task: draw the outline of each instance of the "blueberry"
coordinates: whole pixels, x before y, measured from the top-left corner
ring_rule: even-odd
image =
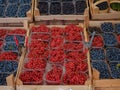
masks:
[[[6,43],[3,47],[4,51],[17,51],[18,49],[17,45],[15,44],[17,43]]]
[[[120,62],[110,62],[110,66],[111,74],[112,78],[120,78],[120,68],[117,68],[117,64],[120,64]]]
[[[0,74],[0,85],[3,85],[3,74]]]
[[[117,33],[120,33],[120,24],[115,24],[115,29]]]
[[[30,4],[32,0],[19,0],[19,3],[22,4]]]
[[[4,72],[5,70],[5,61],[0,61],[0,73]]]
[[[106,51],[106,56],[109,61],[120,61],[120,49],[115,47],[109,47],[111,48],[107,48]]]
[[[8,0],[0,0],[0,4],[6,4],[6,1]]]
[[[16,17],[18,8],[18,5],[16,4],[9,4],[6,9],[5,15],[8,17]]]
[[[106,10],[108,8],[108,4],[105,0],[105,2],[102,2],[96,5],[99,9],[100,10]]]
[[[5,6],[4,5],[0,5],[0,17],[4,17]]]
[[[110,78],[110,74],[109,73],[107,64],[103,61],[99,61],[95,62],[92,62],[92,67],[99,71],[100,73],[100,78],[103,79]]]
[[[84,14],[85,9],[87,8],[86,1],[82,0],[84,1],[80,0],[82,1],[76,1],[76,13],[79,14]]]
[[[112,23],[106,22],[107,23],[102,23],[101,26],[102,31],[105,32],[115,32],[114,28],[113,27]]]
[[[61,6],[60,2],[52,2],[50,5],[50,14],[60,14],[61,12]]]
[[[26,13],[30,10],[31,6],[32,5],[22,5],[19,7],[18,16],[19,17],[26,17]]]
[[[105,54],[104,49],[100,48],[93,48],[90,50],[90,54],[91,60],[105,60]]]
[[[3,85],[7,85],[6,80],[6,78],[10,75],[8,74],[3,74],[3,80],[2,78],[3,82]]]
[[[15,42],[14,37],[14,35],[8,35],[5,37],[5,41],[8,42]],[[17,35],[15,35],[19,42],[24,42],[25,40],[25,36]]]
[[[14,4],[12,3],[18,3],[20,1],[18,0],[8,0],[8,3]]]
[[[48,14],[48,9],[49,5],[48,7],[48,2],[39,2],[38,7],[41,14]]]
[[[6,61],[6,63],[5,72],[12,73],[17,70],[18,64],[16,61]]]
[[[63,3],[63,14],[74,14],[74,6],[72,2],[68,2],[70,3]]]
[[[102,34],[104,42],[106,46],[116,46],[117,44],[117,40],[114,34],[110,33],[105,33],[103,34]]]

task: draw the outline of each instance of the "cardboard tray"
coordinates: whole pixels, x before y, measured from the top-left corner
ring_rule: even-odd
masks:
[[[35,0],[34,13],[34,15],[35,21],[46,20],[84,20],[86,16],[90,16],[89,15],[89,9],[88,4],[88,0],[86,0],[86,2],[87,8],[85,10],[83,15],[40,15],[39,9],[37,8],[38,2],[38,0]],[[88,17],[88,18],[89,18],[90,17]]]
[[[94,5],[96,4],[92,2],[94,1],[93,0],[89,0],[89,4],[91,17],[92,20],[108,20],[119,19],[120,21],[120,11],[115,11],[110,8],[110,3],[117,2],[119,1],[114,1],[110,0],[112,1],[108,0],[107,0],[109,5],[109,7],[107,11],[102,11],[102,13],[100,13],[100,11],[98,7]],[[98,2],[102,2],[102,0],[101,0]],[[106,0],[103,0],[104,1]],[[96,3],[97,3],[97,2],[96,1]]]
[[[120,79],[100,79],[99,76],[99,71],[95,70],[97,69],[92,68],[92,72],[93,82],[93,86],[95,90],[120,90]],[[89,22],[88,26],[85,27],[92,26],[96,26],[100,27],[100,24],[106,22],[110,22],[114,24],[115,23],[120,23],[120,21],[117,21],[114,20],[110,21],[89,21]]]
[[[89,56],[89,52],[87,53],[88,59],[87,57],[88,61],[88,66],[89,78],[86,82],[85,85],[64,85],[66,86],[62,85],[23,85],[23,83],[19,78],[19,76],[22,70],[24,62],[25,54],[24,56],[21,60],[20,62],[22,63],[19,64],[19,68],[17,73],[18,75],[16,78],[16,89],[19,90],[49,90],[47,89],[52,90],[92,90],[92,79],[91,70]],[[48,27],[52,27],[55,26],[59,27],[63,27],[66,25],[48,25]],[[84,24],[83,23],[81,24],[77,25],[79,24],[76,25],[81,26],[83,27]],[[86,34],[86,29],[84,26],[85,36]],[[30,27],[34,26],[34,24],[31,24]],[[87,41],[87,38],[84,40]]]
[[[0,29],[5,29],[12,30],[17,28],[24,29],[27,31],[26,36],[30,35],[29,34],[28,25],[28,21],[27,20],[21,21],[21,20],[16,22],[15,24],[15,21],[9,21],[11,20],[7,21],[2,20],[1,22],[0,20]],[[15,78],[13,74],[10,75],[6,78],[7,86],[2,85],[1,87],[0,85],[0,90],[15,90],[15,81],[14,83]],[[24,49],[22,49],[23,53],[22,54],[19,61],[21,60],[21,57],[25,56],[24,55]],[[19,62],[18,63],[19,65]],[[19,67],[18,66],[18,68],[19,68]],[[17,76],[17,75],[16,74],[16,76]]]

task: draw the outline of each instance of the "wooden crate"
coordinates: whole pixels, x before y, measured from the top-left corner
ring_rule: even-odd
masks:
[[[22,22],[24,20],[28,20],[30,22],[34,21],[33,20],[33,13],[34,9],[33,11],[34,7],[34,0],[31,0],[31,9],[30,10],[26,12],[26,17],[3,17],[5,18],[0,17],[0,21],[4,20],[5,21],[10,21],[8,20],[16,22],[21,21]]]
[[[110,4],[116,2],[120,3],[118,2],[120,1],[110,0],[112,1],[108,0],[101,0],[95,3],[92,2],[95,0],[89,0],[89,4],[91,17],[92,20],[108,20],[119,19],[120,21],[120,11],[115,11],[110,8]],[[108,1],[109,7],[107,10],[102,10],[104,11],[99,10],[99,8],[95,5],[99,3],[99,2],[103,2],[104,1]]]
[[[92,69],[93,83],[94,90],[120,90],[120,79],[101,79],[99,78],[100,74],[99,71],[93,68]],[[87,27],[91,26],[92,27],[97,26],[95,27],[100,27],[101,23],[108,22],[110,22],[114,24],[116,23],[120,23],[120,21],[116,21],[114,20],[112,21],[89,21],[89,23]]]
[[[88,59],[87,57],[88,61],[88,66],[89,78],[86,82],[85,85],[64,85],[66,86],[62,85],[23,85],[23,83],[19,78],[21,72],[23,68],[24,63],[24,59],[25,55],[23,58],[23,60],[22,58],[20,62],[22,63],[20,64],[19,65],[19,69],[17,73],[18,75],[16,78],[16,89],[19,90],[49,90],[47,89],[52,90],[92,90],[92,77],[90,63],[89,56],[89,52],[87,53]],[[55,26],[60,27],[64,27],[67,25],[48,25],[48,27],[52,27]],[[78,26],[82,26],[83,28],[84,24],[83,26],[83,23],[78,25],[77,23]],[[84,30],[86,36],[86,28],[84,27]],[[34,26],[34,24],[31,24],[30,27]],[[85,41],[88,41],[87,37],[86,39],[85,37]],[[36,24],[35,26],[37,26]]]
[[[16,28],[20,29],[24,29],[28,32],[26,32],[26,38],[29,34],[28,25],[28,21],[26,20],[22,21],[20,20],[19,22],[19,20],[15,22],[14,20],[10,20],[6,21],[3,19],[4,20],[0,21],[0,29],[4,29],[8,30],[6,29],[11,30],[16,29]],[[13,74],[10,75],[6,78],[7,86],[1,86],[3,85],[0,86],[0,90],[15,90],[15,81],[14,83],[15,79],[15,78]],[[24,53],[24,49],[22,49],[22,53],[23,52],[20,58],[19,57],[20,61],[24,55],[25,51]],[[18,64],[20,63],[19,61]],[[25,43],[25,45],[26,45],[26,44]],[[18,68],[19,68],[19,67],[18,66]],[[17,78],[17,75],[16,76]]]
[[[35,22],[36,21],[38,21],[42,20],[40,21],[45,20],[43,21],[52,20],[66,20],[70,21],[77,20],[85,20],[85,18],[87,15],[89,19],[89,13],[88,0],[86,0],[86,4],[88,8],[86,8],[83,15],[41,15],[38,8],[37,9],[38,1],[39,0],[35,0],[34,13]]]

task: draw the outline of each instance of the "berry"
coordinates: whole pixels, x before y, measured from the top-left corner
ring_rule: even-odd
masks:
[[[93,40],[92,43],[92,47],[103,47],[104,45],[103,39],[100,35],[96,35]]]
[[[115,29],[117,33],[120,33],[120,24],[115,24]]]
[[[10,35],[25,35],[26,34],[26,30],[22,29],[15,29],[13,30],[9,30],[8,33]]]
[[[108,8],[108,4],[105,0],[105,2],[102,2],[96,5],[99,9],[100,10],[106,10]]]
[[[112,23],[106,22],[107,23],[102,23],[101,26],[102,31],[105,32],[115,32],[114,28],[113,27]]]
[[[59,27],[52,27],[51,30],[51,36],[54,37],[63,36],[64,34],[64,29]]]
[[[33,40],[36,39],[44,41],[48,41],[50,39],[50,35],[48,34],[35,33],[34,32],[31,36],[32,41]]]
[[[6,9],[5,15],[7,16],[5,17],[16,17],[17,16],[18,6],[17,4],[9,4]]]
[[[81,42],[66,42],[64,45],[65,50],[70,51],[75,50],[82,51],[83,47],[83,43]]]
[[[50,62],[55,63],[63,63],[65,58],[65,54],[63,50],[61,49],[57,49],[55,50],[51,50],[50,53]]]
[[[72,1],[74,0],[62,0],[62,2],[67,2]]]
[[[0,5],[0,17],[4,17],[5,6],[4,5]]]
[[[118,35],[117,36],[118,43],[120,43],[120,34]]]
[[[74,12],[74,4],[70,2],[68,3],[64,2],[66,3],[63,3],[63,8],[62,6],[63,10],[62,9],[63,13],[64,14],[74,14],[75,10]]]
[[[5,37],[5,41],[8,42],[15,42],[14,35],[8,35]],[[15,35],[19,42],[24,43],[25,39],[25,36],[19,35]]]
[[[50,47],[53,48],[61,48],[62,47],[64,42],[63,38],[59,37],[55,37],[57,38],[52,38],[51,42],[50,43]]]
[[[0,40],[0,48],[1,48],[3,44],[3,40]]]
[[[4,39],[5,35],[7,34],[7,30],[1,29],[0,30],[0,39]]]
[[[100,48],[93,48],[90,50],[90,54],[91,60],[105,60],[105,54],[104,49]]]
[[[85,73],[82,73],[72,72],[70,73],[65,73],[63,76],[63,81],[65,85],[84,85],[86,80],[87,80],[87,77]]]
[[[61,6],[60,2],[51,2],[50,7],[50,14],[55,14],[53,15],[57,14],[61,14]]]
[[[5,61],[0,61],[0,73],[5,72]]]
[[[18,17],[26,17],[26,12],[30,10],[31,6],[29,5],[20,5],[18,13]]]
[[[120,68],[117,68],[117,64],[119,64],[120,62],[110,62],[110,66],[111,74],[112,78],[116,78],[116,79],[120,78]]]
[[[117,44],[117,40],[115,35],[111,33],[105,33],[103,34],[102,34],[104,42],[106,46],[116,46]]]
[[[83,0],[79,1],[76,1],[76,13],[79,14],[84,14],[85,9],[87,8],[86,1],[85,0],[81,1]]]
[[[19,0],[19,3],[22,4],[30,4],[31,2],[31,0]]]
[[[106,56],[109,61],[120,61],[120,49],[115,47],[109,47],[111,48],[107,48],[106,51]]]
[[[7,4],[8,3],[12,3],[10,4],[18,3],[20,1],[18,0],[8,0]]]
[[[94,31],[96,34],[98,34],[102,33],[101,29],[98,27],[90,27],[89,26],[88,31],[91,35]]]
[[[39,83],[37,84],[42,84],[43,78],[43,72],[41,71],[33,70],[35,71],[30,70],[32,71],[25,71],[20,74],[20,78],[23,82],[25,84],[32,84],[33,85]]]
[[[4,51],[17,51],[18,49],[17,45],[14,43],[6,43],[3,47]]]
[[[0,0],[0,4],[6,4],[6,1],[8,0]]]
[[[33,33],[36,32],[45,33],[49,33],[50,29],[45,25],[41,25],[37,27],[32,27],[32,31]]]
[[[107,64],[103,61],[99,61],[95,62],[92,62],[92,67],[99,71],[100,73],[100,77],[98,78],[102,79],[106,79],[110,78],[110,74],[109,73]]]
[[[62,83],[61,82],[62,72],[62,68],[57,66],[53,66],[51,70],[48,72],[47,72],[46,76],[46,80],[48,84],[54,84],[54,85]]]
[[[23,66],[27,69],[32,69],[45,70],[46,65],[46,61],[41,59],[34,59],[36,60],[31,59]]]
[[[85,54],[81,52],[75,51],[70,51],[72,52],[68,52],[66,55],[66,59],[70,61],[79,61],[77,62],[83,61],[87,59],[86,54]]]
[[[39,12],[42,14],[48,14],[48,9],[49,5],[48,7],[48,2],[39,2],[38,4]]]

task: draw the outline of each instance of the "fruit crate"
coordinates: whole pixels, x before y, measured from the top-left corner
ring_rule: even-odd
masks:
[[[112,19],[116,20],[114,19],[120,19],[120,6],[119,8],[120,4],[120,1],[118,0],[89,0],[90,10],[90,12],[92,20],[114,20]],[[104,5],[103,7],[101,6]]]
[[[17,1],[9,0],[1,0],[0,3],[0,8],[1,8],[0,12],[1,12],[0,16],[0,20],[4,20],[3,19],[7,21],[8,20],[14,20],[12,21],[22,20],[20,21],[27,20],[32,21],[33,19],[33,12],[34,0],[25,0],[27,1],[23,0],[15,0]]]
[[[64,84],[59,85],[58,82],[53,81],[49,81],[47,80],[46,84],[47,85],[43,85],[43,83],[45,84],[45,82],[39,81],[41,82],[36,82],[36,84],[33,80],[33,83],[31,80],[31,83],[26,81],[26,82],[21,81],[24,80],[21,77],[25,76],[21,74],[27,70],[30,71],[34,70],[39,70],[32,67],[34,66],[29,67],[28,63],[27,63],[30,59],[28,58],[32,58],[27,56],[29,56],[28,53],[31,52],[29,49],[30,47],[32,51],[33,53],[34,50],[31,45],[28,44],[28,50],[26,50],[26,55],[24,59],[22,60],[21,61],[21,65],[19,65],[18,76],[16,79],[16,89],[19,90],[32,90],[36,89],[45,90],[49,89],[50,90],[56,90],[58,89],[67,90],[71,89],[69,90],[92,90],[91,70],[90,67],[89,58],[87,57],[87,61],[86,63],[88,64],[88,77],[89,77],[85,83],[84,85],[62,85]],[[62,25],[47,25],[47,27],[51,28],[54,27],[63,28],[67,26],[68,25],[64,25],[60,24]],[[31,30],[30,38],[29,39],[29,43],[31,43],[32,39],[31,41],[32,33],[34,34],[35,32],[33,31],[37,29],[33,28]],[[41,27],[41,30],[42,30],[43,27],[45,29],[42,31],[41,32],[41,34],[48,34],[48,32],[44,32],[48,30],[48,29],[45,28],[45,26]],[[53,64],[60,66],[65,64],[62,63],[62,62],[57,62]],[[49,68],[51,68],[50,64],[52,64],[53,62],[51,63],[51,62],[48,64],[47,62],[47,70],[48,70],[47,73],[49,70]],[[79,25],[77,24],[78,27],[83,27],[84,25],[85,24],[81,23]],[[34,25],[32,23],[32,27],[34,26],[36,27],[37,26],[38,28],[38,24]],[[59,51],[59,49],[57,50],[57,47],[52,49],[56,50],[54,51],[58,50],[56,51]],[[40,70],[44,70],[43,71],[40,72],[42,72],[45,70],[42,68],[44,67],[39,67],[42,69],[39,69]],[[35,58],[36,57],[38,57],[42,55],[37,56],[37,54],[35,57],[33,55],[35,61]],[[83,30],[86,34],[85,30],[86,30],[85,26]],[[64,35],[59,33],[58,33],[58,35]],[[32,46],[35,48],[37,48],[37,46]],[[62,71],[63,69],[63,73],[65,71],[63,67]],[[87,53],[87,55],[88,57],[89,55],[89,53]],[[41,42],[42,40],[43,39],[39,39]],[[43,40],[45,42],[48,40]],[[30,70],[31,67],[35,69],[31,69]],[[84,40],[87,41],[87,38]],[[26,69],[24,68],[29,68],[29,69]],[[41,47],[43,46],[38,45]],[[60,45],[61,46],[59,43],[58,46]],[[48,56],[44,57],[47,58],[47,57]],[[30,60],[29,64],[31,62]],[[51,46],[50,44],[50,46],[49,49]],[[45,50],[47,49],[46,47]],[[61,54],[64,56],[62,53]],[[48,59],[43,59],[46,60]],[[39,59],[38,61],[40,61]],[[35,63],[37,62],[33,62]],[[42,65],[44,65],[43,63]],[[40,26],[39,27],[40,29]],[[46,76],[46,73],[45,74]],[[45,80],[46,82],[46,79]]]
[[[69,1],[65,0],[45,0],[47,1],[41,0],[35,0],[35,8],[34,13],[35,21],[50,20],[57,20],[55,21],[60,20],[70,20],[68,21],[73,20],[84,20],[86,16],[90,16],[89,15],[88,0],[67,0]],[[66,11],[61,10],[63,9],[63,3],[64,5],[65,3],[64,8],[66,8]],[[84,9],[81,9],[81,5],[83,8]],[[50,9],[54,9],[55,10],[50,10]],[[70,5],[72,6],[69,6]],[[71,11],[72,10],[74,11]],[[65,13],[66,12],[68,13]]]
[[[118,30],[120,30],[119,27],[120,21],[116,21],[112,20],[114,21],[90,21],[87,27],[87,31],[89,39],[90,39],[91,33],[96,32],[96,35],[99,35],[99,37],[94,37],[90,51],[90,57],[92,70],[93,80],[93,86],[95,89],[96,90],[119,90],[120,88],[120,80],[119,76],[120,72],[119,71],[119,67],[116,65],[119,65],[119,55],[118,55],[120,52],[118,52],[119,50],[119,38],[116,36],[119,36],[119,34]],[[111,42],[112,40],[112,44]],[[116,43],[117,41],[117,45]],[[114,34],[111,34],[112,33]]]
[[[26,38],[29,34],[28,26],[28,22],[29,21],[25,20],[21,22],[22,21],[17,21],[15,24],[15,21],[10,21],[10,20],[6,22],[7,21],[2,20],[4,21],[0,21],[0,29],[1,33],[0,31],[1,34],[0,39],[2,42],[0,49],[1,50],[0,53],[1,58],[0,61],[0,65],[1,63],[0,67],[1,71],[0,69],[0,90],[15,90],[15,84],[14,79],[15,81],[15,74],[17,77],[16,70],[18,69],[16,69],[19,63],[19,60],[23,58],[20,58],[24,56],[24,52],[22,51],[25,49],[19,48],[20,52],[18,51],[18,49],[17,47],[17,51],[13,49],[14,47],[7,51],[6,49],[5,51],[4,45],[8,45],[4,43],[8,43],[8,40],[10,44],[12,42],[16,43],[14,42],[19,42],[20,39],[18,39],[17,36],[20,36],[24,34],[22,33],[24,30],[25,34],[25,36]],[[3,53],[7,53],[9,52],[11,52],[8,54],[12,53],[11,57],[12,59],[13,54],[15,56],[12,60],[11,58],[10,60],[10,56],[8,56],[9,58],[8,57],[7,59],[7,55],[3,56],[2,57]],[[13,35],[17,38],[16,40],[11,37],[13,39],[9,39],[11,38],[6,36],[13,36]],[[26,43],[25,45],[25,39],[23,43],[25,47]],[[19,53],[21,55],[17,55],[19,54],[16,52],[19,52]],[[11,44],[10,48],[12,46]],[[9,41],[10,40],[12,41]],[[19,46],[19,43],[18,44]]]

